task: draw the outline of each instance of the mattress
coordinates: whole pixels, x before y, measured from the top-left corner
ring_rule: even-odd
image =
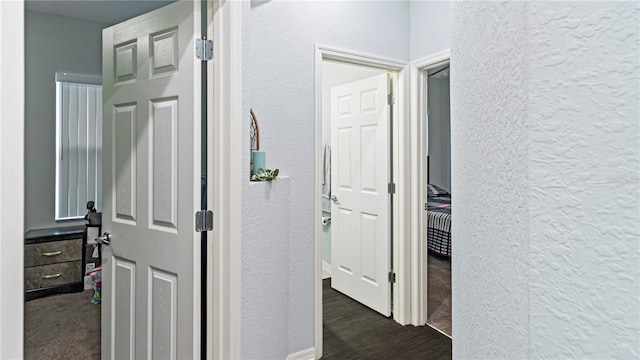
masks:
[[[437,254],[445,256],[451,256],[451,196],[445,191],[429,191],[427,204],[425,206],[427,211],[428,221],[427,237],[428,241],[428,249]]]

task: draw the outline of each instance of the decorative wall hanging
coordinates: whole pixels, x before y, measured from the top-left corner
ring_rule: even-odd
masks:
[[[269,181],[276,180],[279,172],[279,169],[270,170],[266,168],[266,153],[260,150],[260,130],[257,118],[253,109],[250,107],[250,116],[251,120],[250,131],[250,146],[251,156],[250,181]]]

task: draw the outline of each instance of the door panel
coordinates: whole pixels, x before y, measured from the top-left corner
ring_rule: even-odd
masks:
[[[337,142],[337,147],[341,149],[341,155],[337,159],[339,172],[338,173],[338,179],[337,183],[340,190],[352,190],[352,156],[351,152],[352,146],[352,128],[344,128],[342,129],[338,129]]]
[[[128,359],[135,358],[135,306],[136,286],[135,282],[136,276],[136,264],[116,257],[113,257],[113,261],[112,270],[113,274],[112,279],[113,296],[112,304],[113,310],[112,319],[107,319],[111,324],[111,333],[112,342],[102,342],[103,353],[106,346],[108,346],[114,359]],[[107,308],[109,301],[103,301],[103,313],[112,308]],[[107,290],[108,277],[104,276],[103,289]],[[103,316],[102,334],[104,339],[105,330],[104,315]],[[103,260],[103,275],[104,274],[106,261]],[[103,356],[103,358],[111,358]]]
[[[149,300],[148,308],[149,327],[154,329],[150,345],[149,346],[150,358],[155,359],[170,359],[176,352],[177,310],[177,275],[157,269],[151,268],[149,273],[151,280],[151,292],[152,296]]]
[[[115,153],[114,160],[114,169],[115,169],[113,182],[115,183],[114,200],[115,206],[114,221],[122,220],[131,221],[130,224],[135,226],[136,214],[136,204],[137,200],[136,193],[136,159],[137,161],[136,143],[137,139],[136,132],[137,123],[136,118],[137,108],[135,104],[133,105],[115,105],[113,110],[114,114],[114,121],[113,148]]]
[[[388,120],[387,91],[387,73],[377,76],[332,88],[331,95],[331,127],[333,147],[332,176],[332,192],[338,199],[332,202],[331,248],[332,252],[332,287],[386,316],[390,316],[390,287],[388,281],[388,274],[390,265],[389,222],[389,199],[386,188],[389,178]]]
[[[151,194],[150,203],[151,214],[150,221],[151,227],[155,229],[174,233],[177,228],[177,195],[177,166],[178,158],[177,139],[178,117],[178,98],[173,98],[151,101],[152,112],[149,126],[151,146],[150,167],[149,189]]]
[[[111,233],[111,246],[103,252],[102,359],[131,359],[135,358],[168,359],[199,357],[199,310],[200,288],[193,285],[198,283],[200,234],[194,231],[194,213],[200,209],[200,62],[195,57],[195,39],[200,30],[200,2],[180,1],[103,30],[104,190],[103,229]]]

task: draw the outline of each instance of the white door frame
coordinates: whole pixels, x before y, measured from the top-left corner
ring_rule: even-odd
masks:
[[[0,1],[0,240],[0,304],[0,359],[10,358],[14,359],[23,358],[24,306],[23,268],[24,245],[24,91],[24,21],[24,1]]]
[[[216,43],[216,59],[211,77],[213,92],[208,101],[214,106],[209,114],[209,140],[213,143],[208,152],[209,169],[213,169],[207,198],[215,213],[215,228],[208,252],[208,286],[207,299],[208,317],[207,358],[223,359],[240,358],[241,242],[241,121],[241,2],[221,0],[210,0],[209,30],[213,30]],[[24,343],[24,293],[23,289],[24,215],[24,53],[24,1],[0,1],[0,235],[3,240],[0,244],[0,358],[22,358]]]
[[[241,265],[242,143],[242,63],[241,59],[242,47],[242,1],[210,0],[208,29],[213,29],[213,36],[215,51],[213,75],[209,72],[209,83],[213,85],[213,93],[208,99],[214,103],[209,114],[214,117],[208,128],[209,149],[208,156],[208,169],[213,169],[213,177],[209,187],[207,203],[213,204],[214,218],[213,239],[208,238],[207,297],[207,359],[239,359],[241,355]]]
[[[407,149],[403,142],[408,129],[403,123],[407,113],[406,104],[406,82],[408,70],[407,62],[379,57],[320,45],[315,45],[315,153],[314,204],[315,274],[315,327],[315,358],[319,359],[323,352],[322,303],[322,248],[321,225],[320,220],[322,216],[321,185],[322,166],[322,60],[330,60],[373,67],[398,72],[397,97],[394,125],[394,147],[393,152],[394,174],[398,174],[396,182],[396,200],[393,206],[394,240],[393,258],[394,268],[397,275],[397,280],[393,296],[393,319],[404,325],[408,323],[408,316],[409,306],[406,290],[409,278],[406,264],[409,254],[404,244],[406,225],[398,220],[405,218],[402,212],[407,192],[403,184],[401,175],[406,168],[398,159],[405,157]]]
[[[425,210],[426,190],[426,183],[428,169],[426,160],[427,128],[424,120],[427,114],[427,105],[425,100],[427,95],[427,69],[450,62],[450,50],[447,49],[412,62],[410,66],[410,88],[411,100],[410,121],[411,125],[410,154],[410,172],[408,180],[411,184],[411,197],[408,203],[407,212],[411,214],[410,228],[411,260],[412,283],[410,291],[411,297],[411,324],[419,326],[427,324],[428,289],[427,282],[427,261],[428,249],[425,242],[427,231],[427,214]]]

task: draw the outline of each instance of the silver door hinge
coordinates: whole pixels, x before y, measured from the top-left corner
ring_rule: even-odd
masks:
[[[395,194],[396,190],[396,184],[394,183],[389,183],[388,186],[388,193],[391,194]]]
[[[388,94],[388,105],[395,105],[395,96],[392,94]]]
[[[389,282],[391,283],[395,283],[396,281],[396,275],[394,271],[393,270],[388,273]]]
[[[203,61],[208,61],[213,59],[213,40],[200,39],[196,39],[195,49],[196,55],[195,53],[197,59]]]
[[[195,232],[204,232],[213,230],[213,212],[209,210],[201,210],[195,213]]]

